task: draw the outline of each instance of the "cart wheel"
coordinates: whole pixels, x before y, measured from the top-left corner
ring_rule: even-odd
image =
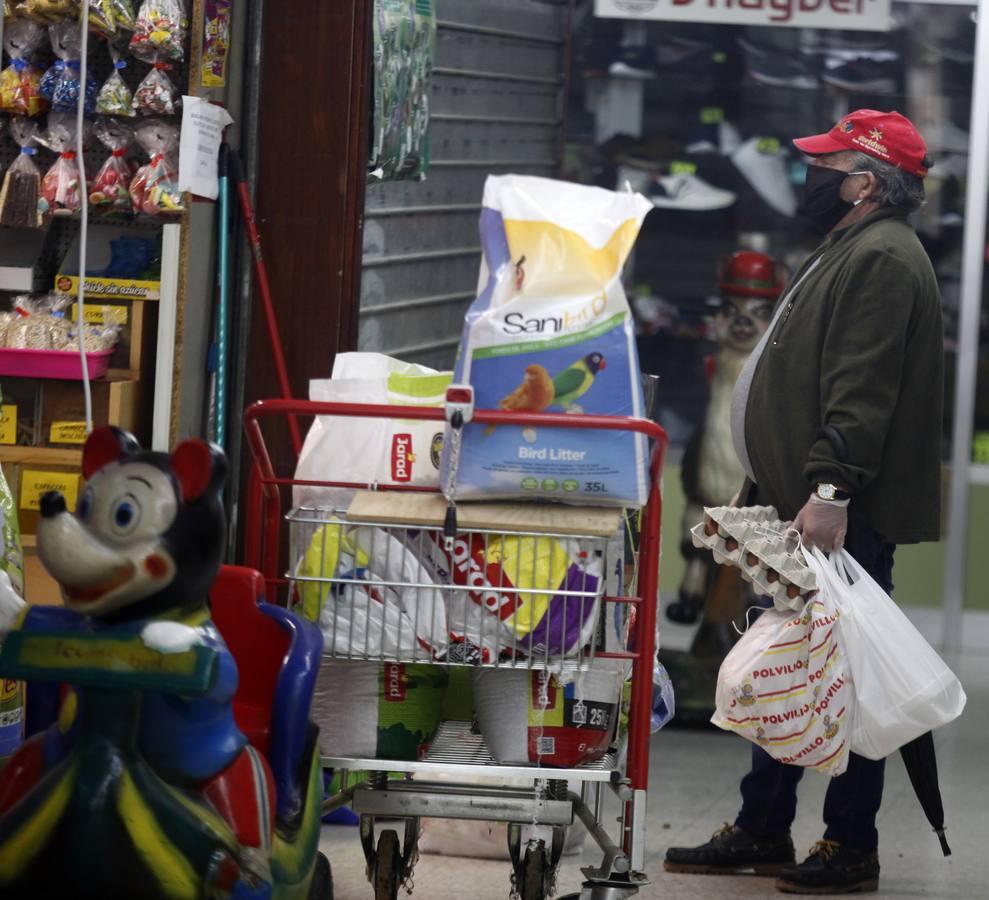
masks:
[[[546,900],[546,884],[548,868],[543,841],[533,843],[530,843],[526,850],[522,868],[522,877],[519,892],[522,900]]]
[[[399,844],[398,833],[394,830],[384,830],[380,836],[377,847],[374,866],[374,882],[375,900],[397,900],[402,874],[402,859]]]
[[[308,900],[333,900],[333,885],[331,867],[329,862],[325,855],[318,853],[308,898]]]

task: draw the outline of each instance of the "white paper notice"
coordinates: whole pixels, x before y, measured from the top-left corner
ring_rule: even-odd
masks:
[[[219,149],[224,128],[234,121],[224,108],[195,97],[183,96],[183,118],[180,145],[179,168],[179,189],[201,197],[216,199],[219,193],[218,174]]]

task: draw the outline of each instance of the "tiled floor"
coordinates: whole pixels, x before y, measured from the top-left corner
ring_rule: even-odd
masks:
[[[925,897],[941,900],[973,900],[989,896],[989,784],[986,747],[989,742],[989,656],[969,654],[954,664],[970,696],[965,715],[936,736],[952,858],[944,859],[915,798],[898,756],[890,761],[880,824],[882,876],[878,897],[903,899]],[[740,738],[711,731],[667,729],[653,738],[647,863],[645,869],[654,882],[639,893],[640,898],[748,898],[776,896],[771,881],[749,878],[718,878],[666,874],[662,868],[663,853],[668,845],[700,843],[723,822],[732,820],[738,808],[738,782],[746,767],[749,747]],[[508,895],[509,863],[424,855],[416,870],[414,898],[476,900],[504,900]],[[364,864],[355,828],[326,827],[322,845],[333,865],[337,900],[357,900],[374,896],[363,875]],[[800,810],[793,835],[800,854],[821,836],[820,814],[827,780],[810,772],[800,788]],[[559,880],[560,894],[580,889],[579,865],[599,863],[600,853],[587,844],[583,864],[572,858],[564,863]]]

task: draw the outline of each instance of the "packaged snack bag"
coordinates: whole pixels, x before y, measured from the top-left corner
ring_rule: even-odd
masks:
[[[643,416],[643,399],[632,316],[621,281],[621,271],[651,203],[641,196],[536,177],[510,175],[487,178],[480,223],[483,253],[478,296],[467,312],[454,381],[474,385],[476,407],[525,412]],[[645,503],[648,487],[647,441],[642,437],[617,432],[466,425],[455,491],[457,499],[538,498],[581,504],[639,506]],[[440,485],[447,486],[449,454],[445,453]]]
[[[130,46],[131,52],[134,56],[150,63],[158,58],[181,62],[184,58],[184,45],[188,29],[188,20],[180,0],[144,0],[138,12]]]
[[[31,57],[44,40],[44,30],[39,24],[27,19],[16,19],[5,24],[3,35],[3,46],[10,58],[10,64],[0,72],[0,110],[23,116],[36,116],[48,108],[48,102],[39,91],[43,72],[31,62]]]
[[[134,140],[134,132],[130,125],[115,119],[98,119],[94,129],[97,138],[110,151],[110,155],[92,181],[89,191],[89,200],[91,205],[99,207],[108,207],[122,211],[131,211],[130,185],[133,175],[133,171],[125,155]]]
[[[15,9],[15,14],[25,16],[35,20],[50,23],[65,18],[78,16],[79,8],[79,0],[20,0]]]
[[[2,470],[0,468],[0,539],[2,543],[0,550],[0,591],[12,591],[21,598],[24,594],[23,553],[15,501]],[[22,682],[0,679],[0,769],[19,747],[24,737],[24,691]]]
[[[150,162],[139,169],[130,184],[131,201],[135,212],[155,216],[181,213],[184,209],[182,192],[178,189],[178,173],[177,152],[179,137],[179,128],[156,120],[149,120],[136,128],[136,140],[150,157]]]
[[[75,145],[75,124],[70,113],[52,113],[49,117],[48,129],[44,136],[39,136],[39,142],[60,156],[45,174],[41,182],[38,206],[41,213],[59,216],[70,215],[81,208],[87,193],[85,184],[81,178]]]
[[[40,86],[41,94],[50,101],[53,111],[75,113],[81,88],[81,50],[79,28],[73,20],[58,21],[49,27],[49,34],[53,51],[58,59],[43,75]],[[95,110],[97,84],[87,68],[85,91],[85,113],[92,114]]]
[[[172,115],[179,111],[181,102],[175,86],[166,73],[172,66],[167,63],[156,59],[152,68],[134,93],[134,108],[145,115]]]
[[[111,43],[110,52],[114,62],[114,70],[100,89],[96,98],[96,112],[106,115],[135,116],[134,97],[131,90],[122,77],[121,72],[127,66],[127,62],[120,58],[119,50]]]
[[[40,228],[44,224],[39,209],[40,173],[33,159],[37,151],[36,144],[38,129],[37,122],[19,117],[11,123],[11,135],[22,151],[6,172],[0,194],[0,225],[15,227]]]

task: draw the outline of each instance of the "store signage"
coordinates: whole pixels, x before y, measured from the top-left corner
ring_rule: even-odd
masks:
[[[40,510],[40,501],[42,496],[50,491],[58,491],[62,493],[65,499],[67,508],[74,510],[77,504],[80,481],[80,476],[72,473],[28,470],[22,473],[21,484],[21,496],[20,509],[25,510]]]
[[[16,444],[17,434],[17,423],[18,409],[16,405],[5,405],[0,406],[0,444],[7,445],[12,445]]]
[[[887,31],[891,26],[891,0],[595,0],[595,14],[600,17],[729,24],[852,30]]]
[[[81,445],[85,444],[88,435],[85,421],[53,421],[50,427],[49,442],[53,444],[74,444]]]

